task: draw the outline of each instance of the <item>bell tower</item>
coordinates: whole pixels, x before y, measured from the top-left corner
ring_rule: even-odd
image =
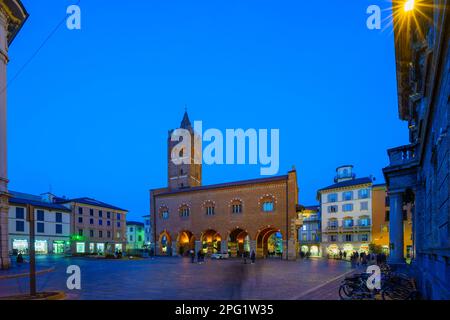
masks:
[[[170,130],[168,134],[168,185],[169,189],[180,189],[198,186],[201,186],[202,172],[201,156],[202,152],[201,137],[194,131],[187,112],[186,109],[179,128],[183,130]],[[177,139],[172,137],[175,131],[176,131],[184,136]],[[174,159],[175,158],[182,163],[177,163]],[[183,141],[183,139],[189,139],[189,141]],[[186,146],[180,149],[180,145]]]

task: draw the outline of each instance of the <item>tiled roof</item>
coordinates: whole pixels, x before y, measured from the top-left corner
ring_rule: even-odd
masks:
[[[99,207],[113,209],[111,210],[127,211],[127,210],[108,204],[91,198],[85,197],[81,197],[83,198],[67,199],[58,199],[58,203],[68,203],[73,202],[90,205]]]
[[[320,205],[312,205],[308,206],[304,206],[304,208],[308,210],[312,210],[319,211],[320,207]]]
[[[144,226],[144,223],[135,221],[128,221],[127,220],[126,225],[133,225]]]
[[[211,185],[194,187],[187,187],[182,189],[168,190],[164,192],[159,193],[155,196],[188,192],[197,191],[208,190],[220,188],[239,186],[245,185],[267,183],[276,181],[287,180],[289,175],[282,175],[280,176],[269,177],[265,178],[253,179],[238,181]]]
[[[318,192],[326,190],[334,189],[352,186],[365,184],[372,183],[372,179],[369,177],[362,177],[364,178],[360,178],[349,180],[343,181],[318,190]]]
[[[22,205],[30,205],[41,208],[61,211],[70,212],[71,210],[61,204],[45,202],[41,200],[39,196],[23,193],[11,191],[9,193],[13,196],[9,198],[9,203],[11,204]]]

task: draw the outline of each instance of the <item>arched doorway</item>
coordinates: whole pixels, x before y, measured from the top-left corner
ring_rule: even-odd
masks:
[[[179,232],[177,239],[177,253],[183,256],[183,255],[187,255],[191,249],[195,249],[195,238],[192,232],[186,230]]]
[[[162,255],[172,255],[172,240],[169,233],[166,231],[164,231],[160,233],[160,234],[158,242],[159,248],[159,254]]]
[[[315,245],[312,245],[310,248],[311,257],[312,256],[317,257],[321,256],[320,255],[319,247]]]
[[[339,252],[339,248],[336,244],[332,244],[327,247],[327,254],[330,256],[328,257],[334,258],[332,257],[337,257]]]
[[[271,227],[267,227],[258,231],[256,238],[257,246],[257,257],[264,257],[281,256],[283,251],[283,241],[282,234],[279,229]]]
[[[202,233],[201,238],[202,248],[203,252],[209,255],[215,253],[220,252],[221,246],[221,238],[220,234],[216,231],[212,229],[209,229]]]
[[[250,253],[250,238],[248,232],[240,228],[236,228],[230,232],[228,239],[228,250],[230,254],[232,257],[241,256],[244,252]]]

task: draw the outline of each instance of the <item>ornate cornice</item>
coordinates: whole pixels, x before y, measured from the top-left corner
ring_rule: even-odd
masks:
[[[15,37],[28,17],[28,13],[22,4],[20,0],[0,0],[0,11],[2,15],[6,17],[7,21],[7,28],[8,36],[7,34],[8,42],[8,46],[12,42]]]

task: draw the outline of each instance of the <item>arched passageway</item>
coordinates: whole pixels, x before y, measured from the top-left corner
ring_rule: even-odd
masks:
[[[159,252],[157,253],[160,255],[172,255],[172,240],[170,234],[166,231],[164,231],[160,233],[158,243]]]
[[[195,248],[195,238],[192,232],[191,232],[187,230],[183,230],[178,234],[177,241],[177,253],[180,255],[188,255],[190,250]]]
[[[209,255],[215,253],[220,252],[221,248],[221,240],[222,240],[220,235],[217,231],[212,229],[208,229],[202,233],[201,238],[202,249],[204,253]]]
[[[256,251],[257,257],[268,257],[281,256],[283,252],[283,241],[282,234],[279,229],[271,227],[267,227],[258,231],[256,238],[257,252]]]
[[[242,229],[238,228],[236,228],[230,232],[228,239],[228,250],[231,256],[234,257],[239,256],[239,257],[244,253],[250,253],[250,238],[248,232]]]

